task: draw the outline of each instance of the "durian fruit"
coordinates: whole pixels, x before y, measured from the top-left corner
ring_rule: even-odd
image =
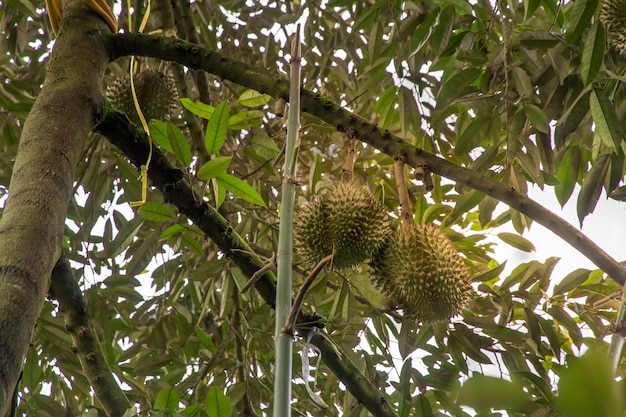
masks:
[[[430,225],[413,224],[395,233],[371,264],[375,282],[388,297],[392,303],[403,309],[404,316],[416,320],[425,324],[449,320],[452,316],[459,314],[466,306],[471,295],[470,276],[468,270],[449,238],[437,227]]]
[[[601,5],[601,9],[599,14],[599,18],[606,30],[609,45],[619,52],[622,55],[626,56],[626,0],[604,0]]]
[[[382,204],[373,198],[367,189],[352,182],[337,182],[330,187],[316,200],[306,205],[297,213],[294,228],[297,253],[307,266],[314,266],[324,257],[333,253],[332,268],[336,270],[349,269],[369,260],[385,241],[391,231],[386,210]]]
[[[171,74],[152,69],[145,69],[134,76],[134,84],[138,103],[147,122],[153,119],[166,121],[174,115],[178,108],[178,94],[175,80]],[[108,87],[106,95],[112,106],[127,115],[131,121],[141,127],[141,122],[135,107],[131,89],[130,76],[127,75],[116,80]]]

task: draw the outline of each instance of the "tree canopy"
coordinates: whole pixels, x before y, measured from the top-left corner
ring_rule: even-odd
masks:
[[[295,329],[293,361],[293,414],[319,416],[615,416],[624,412],[622,352],[625,314],[621,290],[626,278],[624,266],[574,226],[526,196],[531,185],[555,195],[561,206],[574,198],[580,223],[592,214],[601,196],[624,202],[626,102],[623,20],[626,6],[618,1],[579,0],[469,1],[286,1],[130,0],[114,6],[120,30],[116,34],[94,9],[93,1],[66,0],[56,39],[43,4],[26,0],[0,0],[0,194],[4,206],[0,223],[0,415],[75,415],[260,416],[273,414],[276,277],[270,266],[277,250],[289,89],[290,41],[300,23],[302,44],[301,131],[299,136],[296,207],[302,209],[342,177],[348,150],[354,151],[354,181],[365,186],[388,213],[395,234],[400,227],[402,191],[397,188],[393,162],[404,161],[413,223],[436,226],[450,239],[470,277],[472,291],[465,309],[450,320],[424,324],[404,312],[372,276],[374,261],[347,270],[324,269],[306,294]],[[551,272],[560,259],[545,253],[538,260],[507,266],[492,258],[497,244],[532,252],[534,244],[522,236],[535,222],[542,225],[598,266],[595,270],[577,268],[562,276]],[[300,287],[312,268],[296,255],[293,266],[294,288]],[[132,82],[136,90],[129,109],[122,109],[119,88]],[[152,71],[163,83],[140,86],[140,74]],[[150,120],[149,106],[167,107],[164,116]],[[149,117],[143,121],[134,108],[137,104]]]

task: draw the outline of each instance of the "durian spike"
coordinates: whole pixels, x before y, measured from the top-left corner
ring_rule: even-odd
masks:
[[[305,280],[298,292],[296,297],[293,302],[289,315],[284,327],[281,330],[281,335],[287,335],[293,338],[295,323],[301,308],[306,293],[313,283],[319,274],[328,263],[332,261],[333,257],[332,254],[325,257],[318,263]]]
[[[356,138],[353,130],[349,128],[346,134],[348,141],[348,146],[346,158],[342,172],[342,180],[345,182],[349,182],[353,180],[354,176],[353,172],[354,168],[355,152],[355,146]]]
[[[401,208],[401,219],[403,228],[408,229],[413,223],[413,215],[410,204],[404,171],[405,171],[405,156],[394,156],[394,171],[396,183],[398,190],[399,201]]]

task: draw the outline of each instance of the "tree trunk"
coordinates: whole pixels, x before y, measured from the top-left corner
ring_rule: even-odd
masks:
[[[24,125],[9,190],[9,195],[0,224],[0,417],[10,409],[11,397],[18,379],[23,360],[28,348],[32,331],[38,317],[48,290],[51,272],[61,253],[65,216],[72,192],[75,169],[85,139],[98,119],[102,105],[102,80],[108,58],[101,39],[101,32],[110,29],[82,0],[65,1],[64,16],[58,38],[48,64],[47,80]]]

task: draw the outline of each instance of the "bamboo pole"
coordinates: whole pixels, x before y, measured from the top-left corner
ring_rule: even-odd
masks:
[[[280,214],[279,235],[277,258],[277,284],[276,307],[275,336],[276,359],[274,391],[274,417],[289,417],[291,413],[292,343],[292,337],[280,332],[288,318],[291,307],[293,243],[293,215],[295,195],[296,155],[296,146],[300,125],[300,88],[301,52],[299,35],[300,29],[299,24],[291,44],[290,83],[290,100],[285,151],[285,157]]]

